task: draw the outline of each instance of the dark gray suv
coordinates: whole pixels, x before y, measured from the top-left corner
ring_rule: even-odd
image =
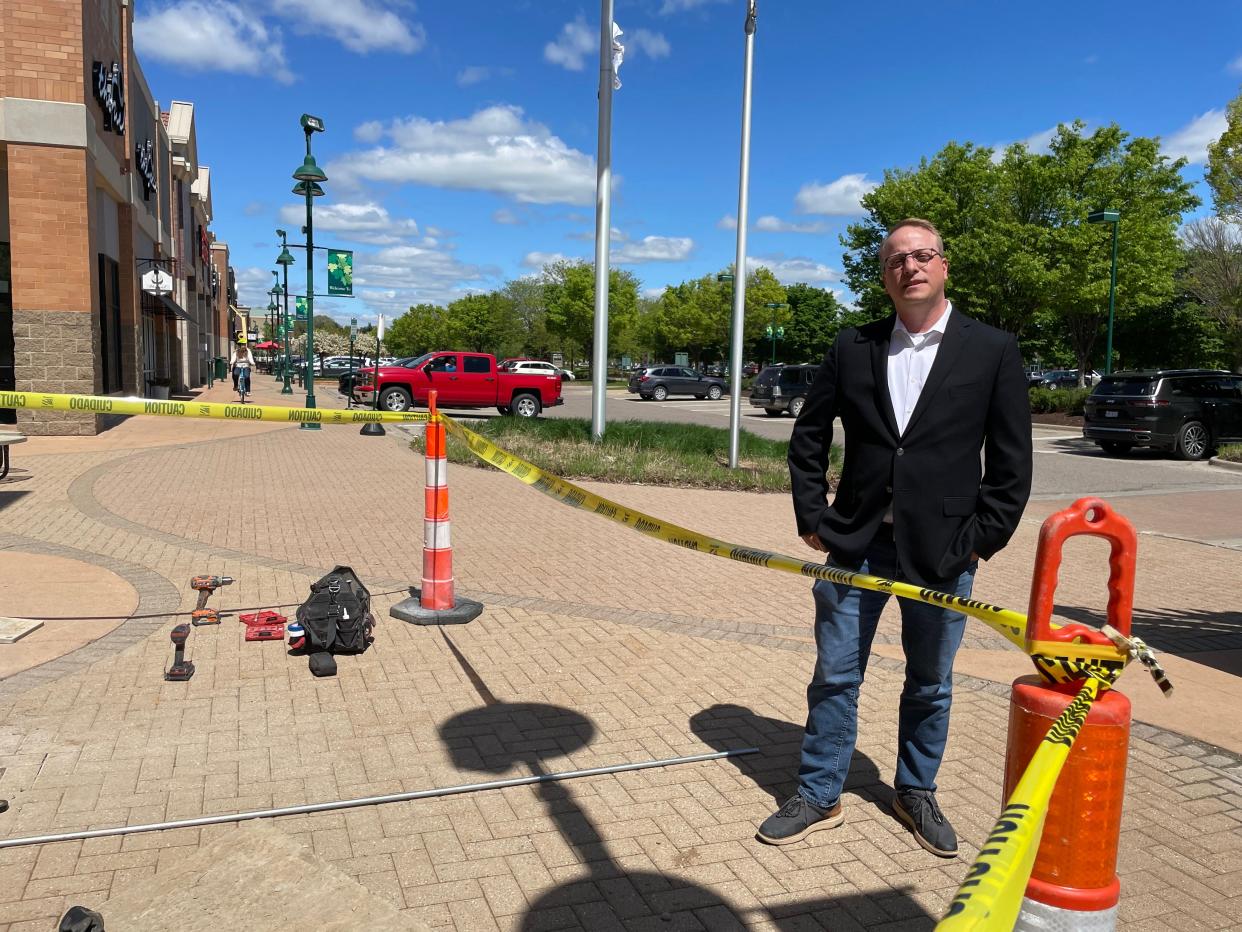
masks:
[[[1203,460],[1221,443],[1242,441],[1242,377],[1225,371],[1194,369],[1171,369],[1120,372],[1105,376],[1088,397],[1084,409],[1084,437],[1097,443],[1106,453],[1123,454],[1138,445],[1172,451],[1183,460]]]
[[[726,392],[726,382],[722,379],[703,375],[695,370],[685,367],[661,365],[640,368],[631,373],[627,391],[639,394],[641,398],[663,401],[672,395],[691,395],[700,399],[719,400]]]
[[[787,410],[795,419],[799,416],[818,367],[817,365],[801,364],[795,365],[767,367],[758,375],[751,389],[750,404],[756,407],[762,407],[768,416],[778,416]]]

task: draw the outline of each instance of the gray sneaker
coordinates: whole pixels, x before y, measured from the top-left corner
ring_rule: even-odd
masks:
[[[893,810],[898,819],[909,827],[920,846],[939,857],[952,858],[958,854],[958,844],[955,831],[936,802],[934,791],[918,789],[898,789],[893,805]]]
[[[833,828],[842,824],[844,820],[843,806],[839,800],[830,810],[818,807],[796,794],[763,822],[757,833],[759,840],[776,846],[798,842],[814,831]]]

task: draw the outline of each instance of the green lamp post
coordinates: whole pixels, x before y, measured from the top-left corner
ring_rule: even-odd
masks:
[[[282,267],[283,275],[283,321],[282,330],[284,359],[282,368],[283,382],[281,394],[293,394],[290,382],[290,370],[291,366],[290,353],[290,332],[288,278],[289,267],[295,261],[287,246],[287,232],[279,228],[276,233],[281,237],[282,251],[275,262]]]
[[[313,232],[313,198],[325,194],[320,184],[327,181],[327,176],[317,165],[311,150],[312,133],[324,131],[323,119],[304,113],[299,120],[305,135],[306,154],[303,162],[291,175],[297,183],[293,189],[293,193],[302,194],[305,200],[306,220],[305,226],[307,263],[306,278],[307,323],[306,336],[306,393],[305,408],[315,409],[313,364],[314,354],[313,327],[313,259],[314,255]],[[305,421],[299,426],[304,430],[318,430],[321,426],[316,422]]]
[[[1109,309],[1107,333],[1105,365],[1105,374],[1111,374],[1117,266],[1118,244],[1118,231],[1120,216],[1120,212],[1116,210],[1101,210],[1090,213],[1087,219],[1089,223],[1107,223],[1112,225],[1112,248],[1109,297]]]
[[[771,364],[775,366],[775,355],[776,342],[784,337],[784,328],[776,326],[775,318],[776,316],[775,311],[780,308],[790,306],[784,302],[775,302],[773,303],[765,303],[764,307],[772,311],[772,321],[766,329],[766,335],[771,341],[772,346],[771,351]]]

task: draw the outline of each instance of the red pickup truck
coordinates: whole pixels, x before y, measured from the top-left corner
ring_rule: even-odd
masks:
[[[498,371],[495,357],[490,354],[442,351],[399,361],[392,365],[378,367],[379,406],[383,410],[402,412],[414,406],[427,407],[429,391],[436,389],[438,406],[450,408],[471,408],[496,407],[501,413],[534,418],[545,408],[563,404],[561,379],[555,375],[522,374]],[[372,367],[360,371],[361,378],[353,397],[365,404],[373,404],[377,369]]]

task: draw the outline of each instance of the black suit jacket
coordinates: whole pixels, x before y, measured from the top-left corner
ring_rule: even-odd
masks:
[[[890,500],[893,508],[893,530],[903,577],[919,585],[939,588],[965,571],[972,551],[987,559],[1004,547],[1016,529],[1030,492],[1032,465],[1031,422],[1026,378],[1015,337],[970,318],[953,309],[933,365],[904,434],[898,435],[888,388],[887,357],[896,315],[842,331],[824,358],[791,436],[788,456],[798,534],[817,533],[837,564],[856,566],[877,531]],[[826,473],[835,417],[840,417],[846,436],[844,468],[832,505],[828,505]]]

